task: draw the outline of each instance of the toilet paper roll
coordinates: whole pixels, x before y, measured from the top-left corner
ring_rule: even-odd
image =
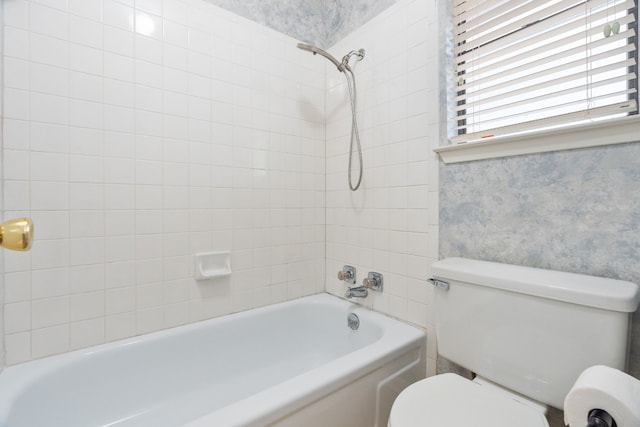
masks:
[[[571,427],[585,427],[588,423],[588,414],[593,409],[601,409],[607,411],[614,419],[618,427],[640,427],[640,381],[629,375],[619,370],[605,366],[594,366],[587,369],[579,376],[574,385],[565,398],[564,407],[565,424]]]

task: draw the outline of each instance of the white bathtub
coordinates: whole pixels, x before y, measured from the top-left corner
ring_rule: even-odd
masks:
[[[397,395],[406,385],[425,377],[424,357],[425,337],[420,330],[326,294],[313,296],[134,338],[8,367],[0,375],[0,427],[185,426],[193,427],[258,426],[312,426],[357,427],[386,426],[390,406]],[[347,327],[347,317],[352,311],[360,317],[360,328],[355,331]]]

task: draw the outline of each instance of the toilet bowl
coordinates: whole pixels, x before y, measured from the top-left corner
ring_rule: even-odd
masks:
[[[450,373],[439,375],[414,383],[400,393],[393,405],[389,418],[388,427],[513,427],[548,427],[549,425],[545,417],[546,408],[523,397],[498,388],[477,378],[472,381],[455,374]]]
[[[440,374],[412,384],[399,394],[391,409],[388,427],[547,427],[546,405],[561,409],[567,394],[582,371],[593,365],[604,365],[624,370],[630,319],[640,300],[640,293],[637,284],[625,281],[460,258],[449,258],[433,263],[432,269],[433,278],[428,281],[435,286],[435,303],[437,346],[439,355],[479,375],[472,381],[455,374]]]

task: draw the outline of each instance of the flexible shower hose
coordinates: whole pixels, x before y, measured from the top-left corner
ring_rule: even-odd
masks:
[[[356,113],[356,84],[354,72],[349,68],[345,69],[350,74],[351,78],[345,72],[344,74],[347,81],[349,91],[352,114],[352,124],[349,151],[348,176],[349,187],[351,191],[356,191],[361,185],[363,173],[363,160]],[[354,140],[356,141],[359,160],[359,173],[357,182],[354,187],[352,180],[352,161]]]

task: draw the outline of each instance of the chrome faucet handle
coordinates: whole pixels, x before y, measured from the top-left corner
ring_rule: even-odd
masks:
[[[356,284],[356,271],[355,267],[347,265],[343,266],[343,270],[338,272],[337,277],[340,280],[350,284]]]
[[[367,278],[363,279],[363,287],[376,291],[381,292],[383,291],[383,278],[382,274],[375,272],[369,272]]]

